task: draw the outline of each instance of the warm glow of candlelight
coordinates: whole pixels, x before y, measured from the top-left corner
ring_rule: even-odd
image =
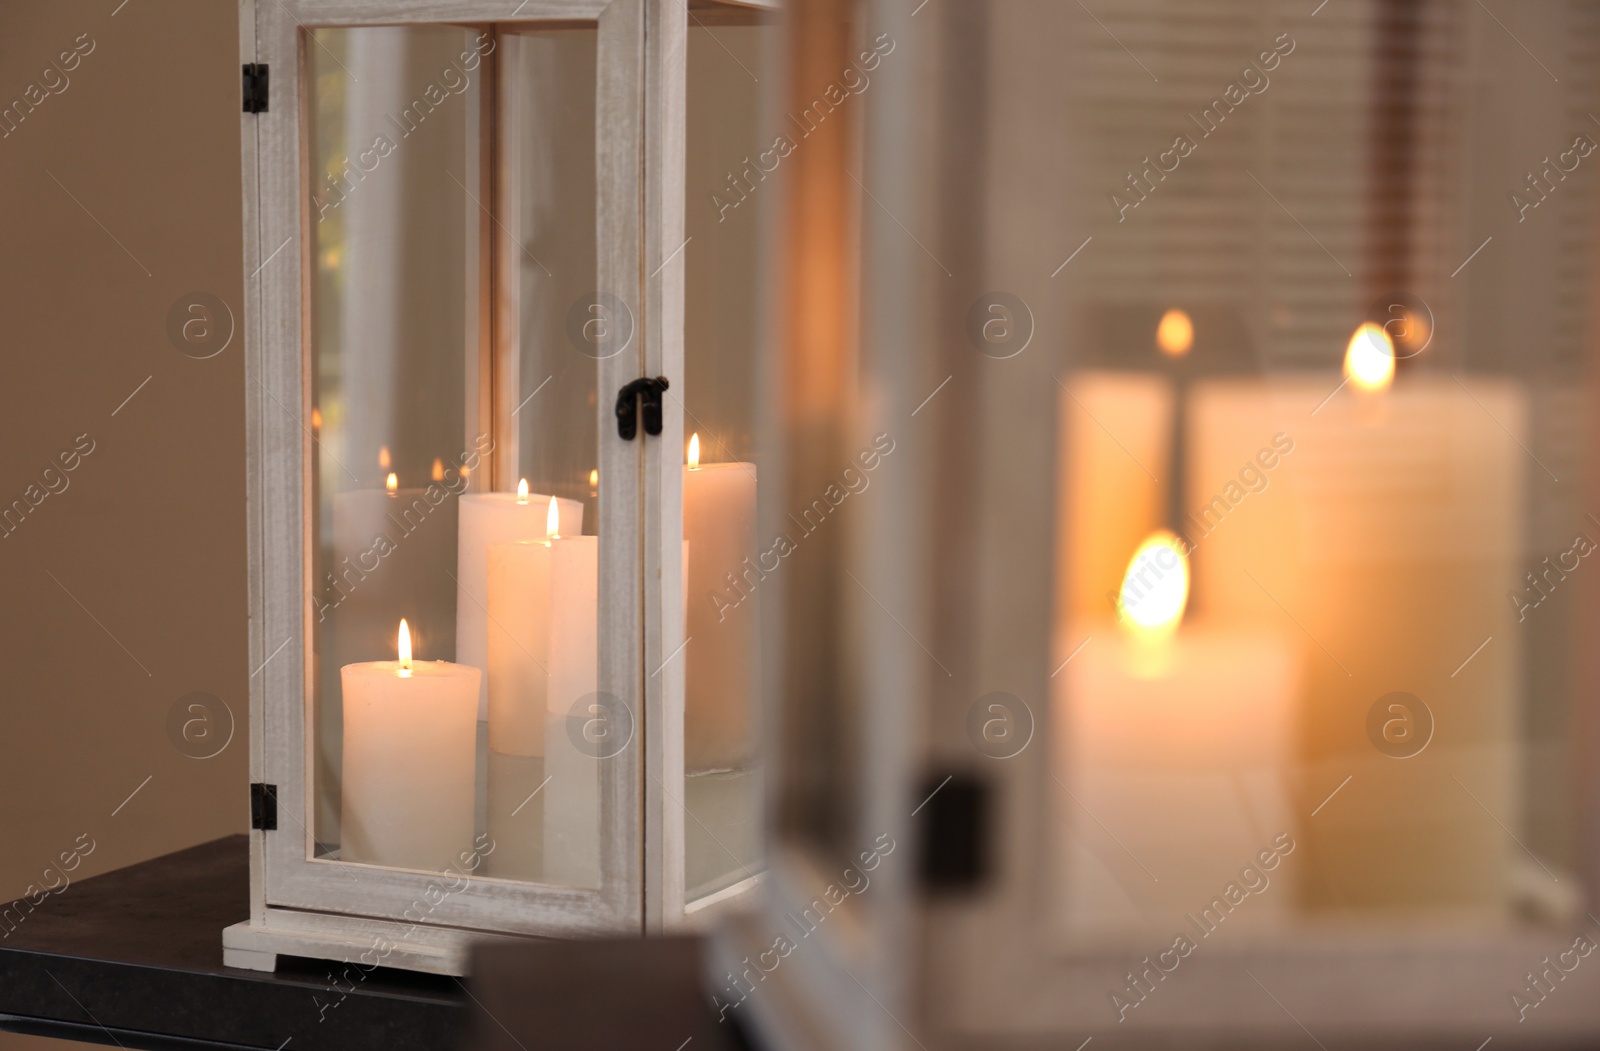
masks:
[[[434,458],[431,477],[433,481],[443,481],[445,472],[441,458]]]
[[[591,469],[589,476],[589,484],[592,491],[597,489],[598,485],[598,469]]]
[[[527,480],[525,478],[520,479],[516,491],[516,499],[519,504],[527,504],[529,497],[529,486]]]
[[[692,433],[688,446],[687,461],[689,470],[695,470],[699,469],[700,456],[700,442],[697,433]]]
[[[385,486],[387,492],[391,497],[396,494],[398,486],[397,475],[391,471],[386,477]]]
[[[1372,392],[1384,390],[1392,383],[1395,370],[1395,355],[1393,345],[1387,332],[1376,324],[1368,322],[1360,325],[1349,341],[1344,363],[1344,371],[1349,381],[1360,390]]]
[[[402,618],[399,625],[397,645],[401,676],[409,676],[412,669],[412,643],[409,628],[406,620]]]
[[[387,471],[392,466],[392,460],[390,451],[386,445],[380,447],[378,460],[380,469]]]
[[[1159,639],[1169,636],[1175,631],[1184,614],[1190,587],[1189,567],[1182,543],[1170,531],[1160,530],[1148,536],[1130,559],[1121,588],[1120,608],[1131,622],[1135,632],[1148,638]]]
[[[1190,317],[1184,310],[1170,309],[1165,312],[1160,320],[1157,331],[1157,342],[1162,352],[1171,357],[1180,357],[1188,353],[1193,343],[1193,325]]]
[[[311,415],[311,424],[314,431],[320,431],[322,424],[322,417],[318,408],[313,407]]]
[[[551,540],[559,538],[559,510],[556,498],[552,496],[548,506],[546,527],[547,531],[547,538]]]

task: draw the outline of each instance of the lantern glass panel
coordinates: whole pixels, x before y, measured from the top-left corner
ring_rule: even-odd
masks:
[[[488,831],[495,843],[527,844],[489,859],[489,875],[585,887],[599,886],[600,761],[631,744],[632,724],[619,698],[598,691],[598,566],[612,548],[602,536],[597,421],[602,418],[599,365],[608,358],[637,352],[633,315],[622,299],[600,288],[597,275],[596,90],[597,31],[592,25],[512,31],[501,38],[504,93],[496,117],[501,149],[497,221],[502,224],[499,289],[509,345],[497,359],[495,400],[505,449],[499,454],[492,500],[515,501],[524,481],[534,495],[520,510],[535,516],[522,541],[490,548],[487,622],[489,714]]]
[[[318,29],[309,38],[311,308],[314,582],[309,604],[315,642],[312,814],[317,856],[349,862],[592,888],[600,887],[600,767],[631,738],[631,713],[598,691],[599,600],[598,362],[628,344],[584,341],[583,316],[570,325],[572,301],[596,297],[596,31],[591,25],[499,35],[449,27]],[[491,125],[485,84],[498,73],[505,95]],[[498,317],[505,354],[491,358],[491,329]],[[492,249],[504,271],[491,290]]]
[[[398,662],[399,624],[405,618],[417,667],[456,659],[456,497],[476,461],[467,364],[475,348],[477,222],[467,189],[478,176],[476,124],[482,97],[479,77],[460,73],[460,56],[473,50],[473,34],[453,27],[318,29],[308,39],[309,258],[312,464],[312,577],[309,615],[314,637],[314,701],[310,748],[314,792],[304,821],[314,829],[316,855],[430,871],[461,864],[460,853],[472,851],[476,720],[451,677],[418,671],[410,685],[443,690],[439,698],[390,697],[352,667],[397,677],[372,662]],[[433,735],[436,751],[413,784],[415,796],[395,792],[396,765],[420,762],[426,741],[399,739],[404,731]]]
[[[755,144],[771,145],[772,136],[762,137],[760,94],[755,88],[769,28],[756,25],[691,25],[688,31],[685,227],[685,376],[681,389],[668,392],[682,402],[686,447],[683,490],[685,638],[682,660],[669,665],[684,687],[685,888],[690,902],[753,876],[760,868],[761,769],[756,754],[760,731],[756,702],[763,581],[778,568],[779,553],[757,533],[758,460],[752,415],[756,394],[756,353],[761,334],[758,311],[759,203],[762,184],[780,159],[771,149],[759,169]]]

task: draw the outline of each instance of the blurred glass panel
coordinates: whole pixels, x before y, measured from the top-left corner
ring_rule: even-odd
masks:
[[[1081,247],[1039,312],[1040,331],[1058,330],[1060,522],[1048,790],[1055,813],[1055,920],[1068,940],[1276,935],[1312,922],[1377,917],[1489,927],[1520,921],[1581,922],[1586,895],[1578,762],[1592,671],[1583,657],[1587,556],[1600,537],[1589,511],[1595,192],[1579,170],[1594,147],[1600,20],[1586,8],[1530,5],[1493,19],[1473,5],[1389,1],[1315,5],[1226,0],[1182,14],[1157,3],[1100,4],[1095,21],[1048,3],[1005,4],[1004,33],[1044,34],[1069,53],[1046,147],[1025,111],[994,129],[996,154],[1064,171],[1065,194],[1048,204],[1064,257]]]

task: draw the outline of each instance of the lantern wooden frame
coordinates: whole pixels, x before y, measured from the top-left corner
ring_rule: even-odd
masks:
[[[688,9],[676,0],[531,0],[518,6],[484,0],[240,0],[241,56],[270,70],[267,108],[242,115],[246,381],[248,404],[251,698],[251,781],[276,788],[270,803],[282,823],[251,831],[251,917],[223,932],[224,960],[232,966],[272,970],[280,953],[459,975],[471,938],[657,932],[702,922],[753,893],[760,875],[694,903],[685,901],[683,809],[670,785],[683,783],[682,678],[649,675],[673,650],[662,640],[682,638],[681,405],[668,399],[662,436],[620,439],[605,394],[640,376],[682,376],[683,274],[673,257],[683,243],[684,91]],[[310,364],[305,53],[310,29],[338,26],[448,24],[492,31],[550,22],[598,27],[596,144],[598,285],[635,305],[635,344],[598,364],[599,471],[606,510],[600,585],[600,688],[624,699],[635,716],[635,741],[616,759],[603,761],[601,781],[601,884],[597,890],[356,866],[312,858],[304,816],[311,786],[308,727],[313,689],[310,655]],[[480,375],[489,376],[507,341],[506,307],[484,279],[477,323]],[[479,236],[481,272],[489,275],[506,241],[484,208]],[[511,404],[480,382],[480,429],[493,433]],[[480,139],[487,159],[498,116],[493,102],[485,104]],[[484,163],[477,197],[492,201],[492,165]]]

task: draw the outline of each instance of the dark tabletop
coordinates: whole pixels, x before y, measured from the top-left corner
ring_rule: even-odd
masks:
[[[361,1048],[448,1049],[465,1022],[467,995],[453,979],[379,968],[349,993],[330,982],[328,964],[282,957],[276,974],[223,967],[221,929],[248,918],[248,839],[238,834],[75,883],[33,907],[13,902],[10,921],[0,931],[0,1029],[134,1048],[221,1047],[305,1050]]]
[[[470,989],[452,978],[378,968],[353,988],[331,980],[331,964],[280,956],[276,974],[223,967],[220,931],[248,917],[248,839],[240,834],[74,883],[32,907],[13,902],[9,923],[0,924],[0,1029],[133,1048],[243,1048],[291,1051],[405,1051],[590,1049],[659,1047],[666,1051],[689,1044],[695,1051],[738,1051],[745,1046],[732,1024],[719,1023],[701,983],[702,942],[689,938],[507,943],[480,946],[474,953]]]

